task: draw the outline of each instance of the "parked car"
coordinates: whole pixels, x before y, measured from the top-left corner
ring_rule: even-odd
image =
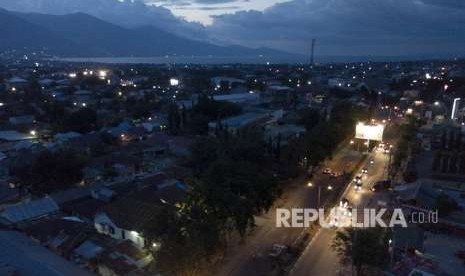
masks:
[[[355,183],[354,187],[355,191],[361,191],[362,189],[362,184],[360,181],[359,183]]]
[[[336,172],[331,172],[330,174],[330,178],[336,178],[340,176],[340,174]]]
[[[361,184],[362,182],[362,175],[356,175],[354,179],[354,182],[357,184]]]
[[[364,174],[368,174],[368,169],[366,167],[362,169],[362,173]]]

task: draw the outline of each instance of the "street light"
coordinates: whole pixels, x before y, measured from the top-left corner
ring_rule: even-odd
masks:
[[[313,187],[313,183],[312,182],[308,182],[307,186],[309,187]]]
[[[350,145],[353,145],[354,144],[354,140],[350,140]]]
[[[330,184],[327,188],[328,190],[332,190],[333,188]]]

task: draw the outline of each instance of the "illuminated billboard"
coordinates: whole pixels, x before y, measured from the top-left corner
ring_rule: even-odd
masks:
[[[178,86],[179,84],[179,80],[174,78],[171,78],[170,81],[170,85],[173,86]]]
[[[356,125],[356,131],[355,138],[369,140],[378,141],[382,141],[384,129],[385,126],[381,124],[369,124],[361,123],[361,122]]]

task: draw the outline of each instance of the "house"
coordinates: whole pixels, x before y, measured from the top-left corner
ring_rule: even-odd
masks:
[[[89,225],[78,219],[73,217],[65,217],[59,218],[55,217],[41,220],[28,224],[23,230],[25,234],[37,241],[57,254],[68,259],[70,258],[74,249],[78,246],[93,232],[93,228]]]
[[[219,124],[217,121],[211,122],[208,125],[209,129],[212,133],[221,126],[227,128],[229,132],[236,133],[240,129],[250,126],[266,122],[270,117],[267,113],[260,113],[251,112],[245,113],[240,115],[226,118],[219,121]]]
[[[21,133],[16,131],[10,130],[6,130],[4,131],[0,131],[0,141],[12,142],[35,139],[36,137],[30,134]]]
[[[79,137],[83,136],[79,133],[75,132],[68,132],[64,133],[57,133],[54,137],[55,140],[60,143],[63,142],[68,141],[70,139]]]
[[[305,132],[305,127],[292,124],[285,124],[281,125],[277,124],[279,125],[268,126],[266,127],[265,134],[265,138],[267,141],[271,141],[275,146],[279,139],[281,144],[282,145],[286,145],[288,141],[302,136]]]
[[[17,125],[30,125],[34,123],[35,121],[35,117],[32,115],[23,115],[21,116],[13,116],[9,118],[9,123],[16,126]]]
[[[44,247],[30,239],[26,236],[16,231],[0,231],[0,251],[8,254],[1,254],[0,259],[0,275],[8,275],[35,276],[39,275],[56,276],[91,276],[92,274],[85,270],[76,266],[72,263],[48,250]]]
[[[110,276],[145,275],[142,270],[153,261],[153,256],[146,250],[138,248],[132,243],[128,241],[121,241],[116,243],[116,245],[110,248],[99,255],[97,270],[100,275],[105,276]]]
[[[213,99],[217,101],[225,101],[234,103],[239,104],[252,104],[259,103],[260,99],[259,95],[260,94],[251,92],[253,93],[248,92],[250,93],[229,94],[225,95],[217,95],[213,96]]]
[[[97,274],[107,276],[147,275],[144,270],[153,260],[153,257],[150,251],[139,248],[131,242],[127,240],[115,240],[103,235],[97,234],[91,236],[74,249],[72,256],[73,261],[85,266]]]
[[[19,189],[13,185],[9,185],[11,184],[6,181],[0,180],[0,205],[4,203],[9,203],[13,202],[19,198]]]
[[[234,85],[241,84],[245,84],[245,81],[241,79],[230,77],[226,77],[220,76],[218,77],[214,77],[210,79],[212,85],[219,88],[220,87],[223,85],[225,85],[229,88],[230,88]]]
[[[48,196],[43,198],[22,203],[5,208],[0,214],[0,217],[6,220],[6,224],[17,224],[49,215],[55,213],[59,211],[59,207],[55,200]]]
[[[159,204],[149,203],[138,200],[132,197],[124,197],[103,207],[94,217],[94,226],[98,233],[107,235],[117,240],[129,240],[135,244],[139,249],[148,246],[147,242],[141,235],[143,228],[150,220],[150,219],[160,211]]]
[[[180,208],[186,196],[186,187],[180,182],[176,180],[166,181],[145,187],[140,190],[129,195],[121,198],[105,206],[95,215],[94,221],[94,225],[98,233],[107,235],[117,240],[128,240],[132,242],[139,248],[145,248],[148,246],[147,242],[141,234],[147,224],[164,210],[163,206],[175,208]]]
[[[13,91],[14,93],[18,89],[27,87],[29,83],[28,81],[22,78],[18,77],[15,77],[11,78],[6,81],[7,89]]]

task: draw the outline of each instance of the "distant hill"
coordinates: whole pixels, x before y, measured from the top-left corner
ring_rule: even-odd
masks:
[[[254,49],[238,46],[219,46],[203,42],[186,39],[150,26],[129,29],[109,23],[87,14],[79,13],[64,15],[47,15],[43,14],[10,12],[0,8],[0,51],[28,48],[34,50],[47,49],[48,53],[64,57],[145,57],[170,55],[191,56],[256,56],[260,55],[269,56],[285,56],[290,54],[270,49]]]

